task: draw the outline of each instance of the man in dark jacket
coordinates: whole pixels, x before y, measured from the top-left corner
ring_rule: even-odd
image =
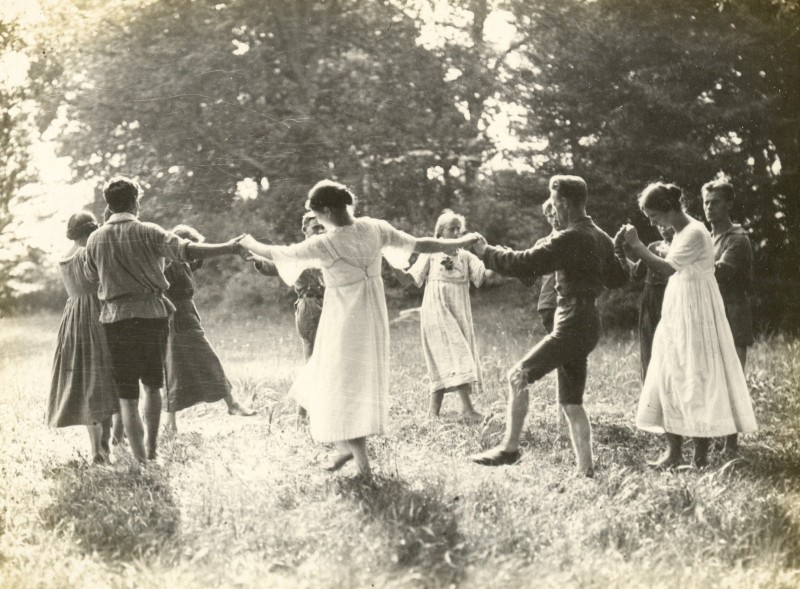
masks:
[[[474,246],[475,253],[484,260],[486,267],[499,273],[522,278],[530,278],[556,272],[557,307],[553,330],[525,355],[510,371],[508,377],[509,387],[508,418],[504,440],[499,446],[470,457],[476,463],[489,466],[515,463],[520,457],[519,440],[528,408],[528,385],[537,381],[553,370],[557,370],[559,404],[567,419],[579,474],[590,477],[594,474],[590,424],[582,404],[587,374],[588,356],[599,340],[600,322],[594,299],[606,288],[621,287],[628,279],[627,268],[615,257],[612,239],[586,215],[587,187],[583,179],[576,176],[553,176],[550,181],[551,198],[563,229],[527,251],[515,251],[489,246],[481,236]]]

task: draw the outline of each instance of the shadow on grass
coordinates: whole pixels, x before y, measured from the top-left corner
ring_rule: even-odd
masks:
[[[464,540],[458,529],[457,516],[453,506],[442,502],[434,487],[418,491],[411,489],[406,482],[395,478],[376,475],[369,479],[359,477],[338,480],[336,493],[356,503],[367,518],[380,522],[385,526],[392,537],[398,539],[394,543],[396,552],[392,559],[398,568],[413,569],[445,586],[458,582],[464,575]]]
[[[40,510],[40,515],[46,528],[72,537],[80,549],[88,553],[96,552],[106,559],[131,560],[162,552],[176,539],[179,531],[180,514],[173,498],[166,473],[155,464],[144,467],[135,464],[119,462],[114,467],[93,467],[82,461],[73,460],[66,464],[54,467],[45,473],[46,477],[55,479],[52,503]]]

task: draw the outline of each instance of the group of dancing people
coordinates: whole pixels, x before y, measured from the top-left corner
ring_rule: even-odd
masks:
[[[579,475],[594,476],[590,422],[583,406],[589,355],[601,337],[596,298],[605,288],[620,288],[632,277],[647,275],[640,313],[640,333],[643,386],[635,423],[644,430],[665,434],[668,450],[652,465],[662,470],[683,464],[683,438],[694,438],[694,465],[706,466],[711,440],[721,438],[730,457],[737,452],[737,435],[755,431],[756,423],[743,370],[747,347],[753,340],[747,293],[753,255],[745,231],[729,219],[734,193],[727,182],[717,181],[703,186],[704,209],[715,234],[685,212],[683,191],[675,185],[654,182],[639,195],[639,207],[665,239],[645,247],[633,226],[624,224],[613,240],[587,216],[588,186],[579,176],[552,176],[543,212],[554,231],[525,252],[488,244],[481,234],[467,233],[465,217],[448,210],[437,219],[433,237],[414,237],[383,220],[355,216],[355,195],[341,184],[323,179],[309,191],[302,223],[305,240],[290,246],[267,245],[247,234],[221,244],[207,244],[196,230],[183,224],[170,231],[138,219],[141,190],[135,181],[118,176],[103,188],[108,217],[102,226],[85,210],[70,217],[67,234],[75,245],[59,264],[69,296],[58,338],[48,412],[50,426],[87,425],[95,463],[108,462],[109,442],[126,437],[134,456],[142,462],[155,458],[163,408],[168,432],[176,430],[175,413],[196,403],[225,399],[232,415],[254,414],[233,399],[229,380],[204,333],[193,300],[193,272],[206,257],[240,254],[266,276],[278,276],[296,290],[295,317],[306,360],[288,392],[308,419],[313,440],[337,447],[324,467],[333,472],[353,460],[361,474],[370,474],[367,437],[384,434],[388,420],[389,364],[389,324],[381,268],[385,258],[402,284],[426,285],[420,313],[422,347],[430,384],[430,414],[438,415],[445,392],[457,392],[466,418],[480,418],[470,399],[481,382],[480,359],[470,303],[470,285],[480,286],[492,275],[516,277],[527,283],[543,276],[538,306],[547,334],[509,370],[506,432],[500,445],[469,457],[485,467],[512,464],[520,460],[520,440],[528,408],[528,387],[556,369],[559,407],[569,429]],[[140,382],[144,395],[143,411],[139,411]],[[721,292],[734,293],[724,302]]]

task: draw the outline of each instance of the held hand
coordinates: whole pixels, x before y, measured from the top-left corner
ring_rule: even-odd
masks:
[[[475,239],[472,245],[472,250],[478,257],[482,257],[485,251],[488,244],[487,240],[480,233],[474,233]]]
[[[614,244],[618,246],[625,243],[625,237],[626,225],[622,225],[616,234],[614,238]]]
[[[635,246],[640,242],[636,228],[633,225],[627,224],[620,230],[624,230],[624,236],[626,241],[629,246]]]
[[[245,235],[239,236],[236,240],[239,244],[239,245],[250,250],[253,245],[257,245],[259,242],[252,237],[252,236],[248,234],[243,234]]]

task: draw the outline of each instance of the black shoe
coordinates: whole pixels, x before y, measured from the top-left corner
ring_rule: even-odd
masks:
[[[491,449],[485,452],[473,455],[470,458],[474,463],[485,466],[491,466],[510,465],[520,461],[521,454],[519,450],[513,450],[509,451],[498,449]]]

